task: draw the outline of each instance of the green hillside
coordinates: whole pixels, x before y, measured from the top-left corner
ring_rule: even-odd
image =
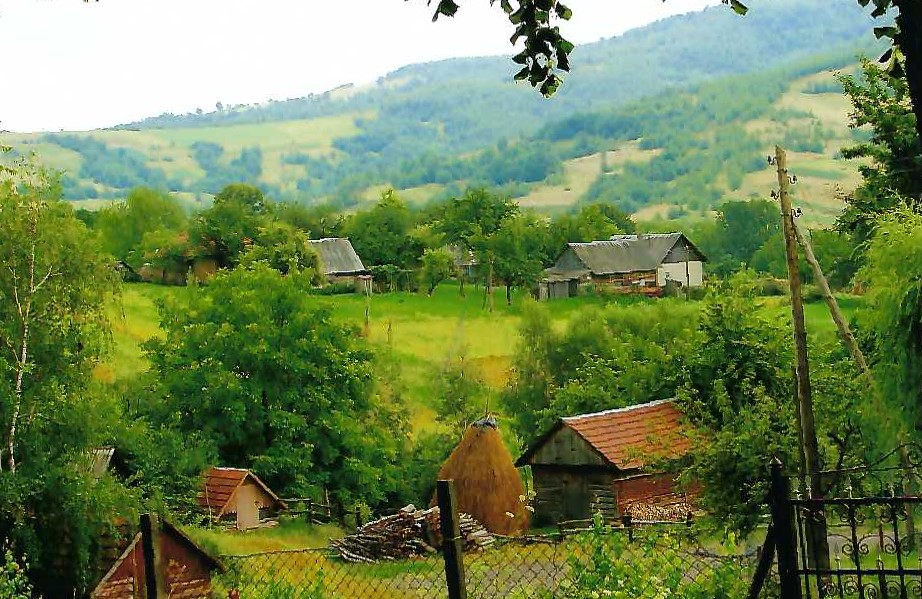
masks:
[[[713,169],[711,178],[701,185],[711,194],[708,202],[691,205],[682,198],[686,190],[681,177],[669,178],[660,194],[639,206],[634,203],[628,205],[637,220],[646,221],[690,215],[708,215],[710,207],[726,200],[766,196],[776,184],[776,172],[761,163],[761,157],[771,153],[775,144],[781,144],[793,150],[789,154],[792,168],[799,176],[799,186],[794,190],[809,223],[830,224],[841,209],[840,192],[853,189],[860,181],[857,162],[842,160],[838,153],[841,147],[853,144],[858,134],[847,127],[850,105],[846,97],[839,92],[834,69],[825,70],[794,79],[765,106],[763,114],[750,115],[720,125],[716,121],[699,134],[699,139],[705,138],[720,126],[738,131],[741,139],[750,136],[751,142],[744,152],[745,164],[731,164],[734,171]],[[663,157],[664,147],[643,147],[643,139],[615,143],[607,150],[563,161],[562,175],[534,186],[518,201],[523,205],[546,211],[566,210],[600,187],[615,188],[608,197],[596,198],[617,203],[622,194],[631,192],[607,180],[623,178],[626,167],[655,181],[654,173],[643,173],[643,168]],[[680,165],[697,160],[692,152],[676,155],[674,162]],[[733,144],[713,141],[705,150],[720,153],[724,146],[733,150]],[[693,94],[678,97],[677,102],[692,101]],[[844,65],[841,70],[849,72],[855,69],[854,65]],[[669,119],[667,126],[678,126],[677,121]]]
[[[833,92],[804,94],[808,87],[831,89],[827,69],[852,64],[857,53],[875,53],[870,18],[851,0],[780,0],[756,5],[744,20],[722,6],[664,20],[618,37],[578,47],[566,86],[551,101],[540,98],[532,89],[511,83],[507,58],[458,59],[406,67],[365,88],[344,88],[325,94],[255,106],[230,106],[211,113],[161,116],[103,131],[48,134],[0,134],[0,139],[22,152],[34,151],[47,164],[63,171],[65,196],[92,209],[104,201],[122,198],[128,189],[141,185],[170,190],[192,206],[207,204],[211,195],[230,182],[256,182],[274,199],[309,203],[330,202],[344,209],[376,197],[381,188],[393,186],[414,204],[451,195],[471,184],[499,188],[538,210],[559,211],[579,201],[610,201],[644,217],[702,213],[727,196],[765,192],[755,158],[779,141],[800,152],[824,191],[854,179],[854,168],[832,160],[839,146],[850,137],[844,126],[844,101]],[[827,199],[817,200],[823,209],[817,220],[827,222],[835,210]],[[722,163],[723,169],[701,168],[705,154]]]

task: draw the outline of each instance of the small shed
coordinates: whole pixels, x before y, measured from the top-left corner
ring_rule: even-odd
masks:
[[[310,247],[316,251],[319,257],[322,271],[329,283],[346,282],[353,282],[358,276],[367,274],[367,271],[348,238],[324,238],[317,240],[309,240]]]
[[[214,467],[206,473],[203,488],[197,497],[198,505],[205,510],[213,520],[232,521],[238,530],[246,530],[258,527],[263,521],[287,507],[283,501],[264,483],[254,474],[246,469]]]
[[[703,263],[707,258],[681,233],[663,234],[614,235],[608,240],[583,243],[570,243],[553,266],[545,271],[545,277],[539,285],[539,299],[549,299],[573,295],[577,285],[587,283],[601,289],[659,295],[668,282],[687,287],[699,287],[703,285]]]
[[[683,457],[692,447],[691,429],[683,423],[683,415],[673,400],[663,400],[612,410],[561,418],[517,460],[516,467],[531,466],[535,495],[535,521],[542,524],[554,524],[565,521],[589,519],[595,511],[601,511],[606,518],[613,518],[637,511],[640,506],[661,506],[688,505],[688,498],[676,487],[675,476],[667,472],[649,471],[645,466]],[[656,510],[664,514],[676,510]]]
[[[162,521],[155,531],[155,543],[159,554],[161,583],[167,596],[188,599],[208,599],[212,598],[211,578],[213,571],[224,572],[223,565],[199,546],[180,530],[167,521]],[[142,536],[139,532],[107,572],[90,595],[92,599],[142,599],[146,598],[145,577],[145,558]]]

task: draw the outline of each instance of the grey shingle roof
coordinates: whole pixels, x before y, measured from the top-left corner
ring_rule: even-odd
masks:
[[[345,238],[325,238],[317,240],[310,240],[310,244],[319,256],[324,274],[331,275],[354,274],[365,272],[365,268],[349,240]]]
[[[593,274],[598,275],[656,270],[662,263],[680,261],[685,259],[686,246],[689,259],[704,261],[705,257],[681,232],[667,234],[615,235],[606,241],[596,241],[585,243],[568,243],[568,251],[572,251],[584,267]],[[551,271],[564,270],[554,267]],[[571,265],[567,270],[574,270]],[[668,260],[671,253],[673,258]]]

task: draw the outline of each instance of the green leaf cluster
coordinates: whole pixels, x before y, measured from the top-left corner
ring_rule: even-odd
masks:
[[[370,347],[357,337],[357,331],[333,319],[330,309],[306,298],[311,282],[307,275],[291,271],[286,277],[262,264],[219,274],[207,287],[191,290],[189,301],[161,306],[166,339],[149,341],[147,348],[159,386],[149,408],[152,420],[185,433],[199,433],[214,445],[222,465],[253,468],[264,480],[287,495],[321,497],[323,488],[344,505],[359,500],[375,506],[399,490],[397,463],[406,442],[406,420],[393,396],[386,401],[380,397],[374,379],[375,357]]]

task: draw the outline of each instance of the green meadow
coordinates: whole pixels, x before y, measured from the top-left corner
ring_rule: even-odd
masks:
[[[311,301],[330,307],[338,318],[364,332],[366,307],[369,315],[367,334],[371,342],[394,356],[399,366],[414,430],[423,430],[433,423],[435,415],[432,398],[434,380],[447,363],[462,356],[491,388],[498,390],[506,384],[512,357],[516,349],[523,303],[532,301],[524,291],[514,290],[512,306],[506,305],[503,288],[495,289],[493,313],[486,308],[484,288],[466,285],[466,297],[461,297],[456,283],[442,284],[431,297],[419,293],[399,292],[374,295],[369,298],[357,295],[311,296]],[[107,382],[134,376],[148,367],[140,345],[147,339],[161,334],[157,304],[158,299],[185,294],[187,289],[149,284],[127,284],[109,310],[113,331],[111,357],[97,368],[97,378]],[[582,296],[547,302],[555,328],[562,329],[585,308],[591,306],[615,306],[629,311],[638,301],[634,298]],[[806,304],[807,327],[811,335],[829,337],[836,336],[835,327],[824,302]],[[789,305],[784,296],[756,299],[761,310],[780,323],[790,318]],[[859,296],[843,296],[839,301],[848,318],[862,305]],[[680,302],[684,299],[651,299],[640,301]]]

